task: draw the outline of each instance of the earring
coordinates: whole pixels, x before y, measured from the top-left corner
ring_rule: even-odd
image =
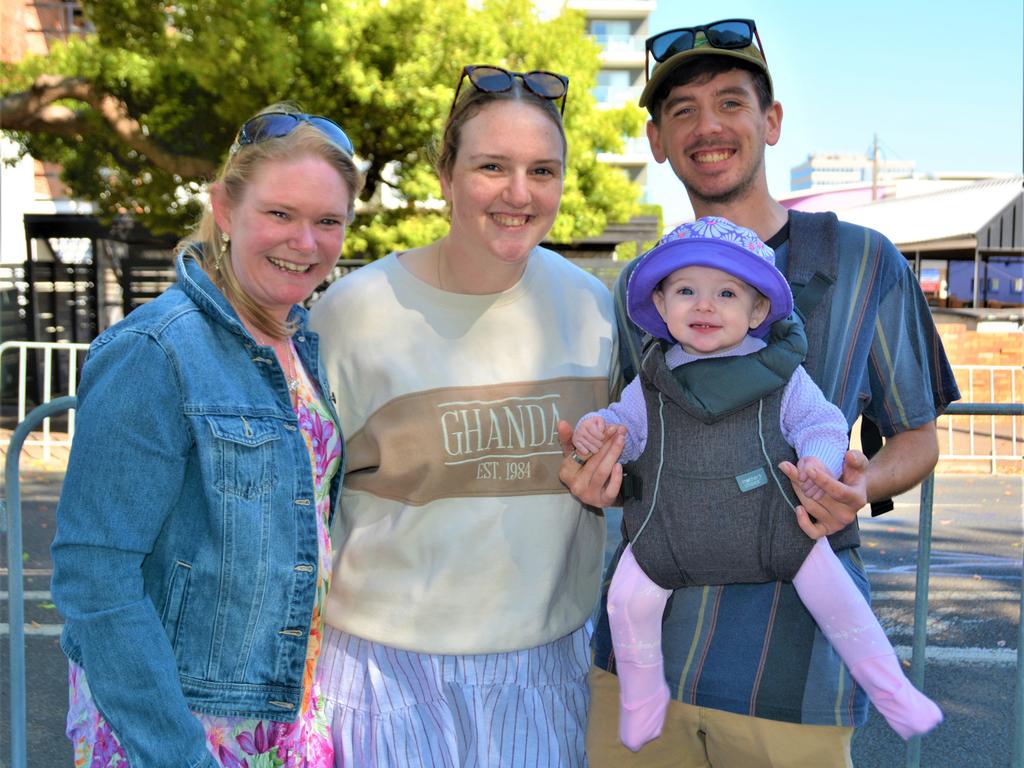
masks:
[[[221,246],[215,258],[215,265],[218,271],[222,268],[224,260],[228,253],[230,244],[230,237],[226,232],[222,232],[220,236],[221,240]]]

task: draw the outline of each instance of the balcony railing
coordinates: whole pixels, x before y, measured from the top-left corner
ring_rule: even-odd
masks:
[[[600,45],[605,52],[614,53],[644,53],[644,40],[634,35],[620,34],[605,34],[603,35],[592,35],[593,39]]]
[[[621,106],[625,104],[637,104],[642,88],[635,86],[603,86],[599,85],[592,88],[592,93],[599,106]]]
[[[35,11],[39,22],[39,28],[26,28],[26,33],[38,33],[43,35],[48,41],[53,40],[63,41],[72,36],[81,36],[95,31],[92,25],[86,18],[79,2],[32,2],[29,7]]]

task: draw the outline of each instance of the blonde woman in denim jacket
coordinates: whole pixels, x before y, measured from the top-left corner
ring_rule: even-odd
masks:
[[[66,622],[61,644],[70,661],[70,701],[67,728],[78,765],[146,768],[260,765],[329,766],[334,757],[313,674],[320,648],[322,606],[330,574],[329,527],[343,465],[341,431],[318,360],[318,337],[306,329],[306,312],[299,306],[335,266],[361,183],[347,135],[332,121],[275,104],[244,124],[210,193],[211,207],[177,258],[177,283],[100,336],[91,347],[79,390],[76,433],[58,510],[52,594]]]

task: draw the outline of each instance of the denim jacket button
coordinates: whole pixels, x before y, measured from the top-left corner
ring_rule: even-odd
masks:
[[[297,505],[305,506],[309,506],[311,503],[309,499],[302,498],[298,498],[293,501]]]
[[[289,431],[293,431],[293,432],[297,430],[297,428],[294,424],[286,423],[285,422],[284,427],[284,428]]]
[[[312,573],[314,570],[314,566],[309,564],[300,564],[295,566],[294,570],[298,572],[308,573]]]

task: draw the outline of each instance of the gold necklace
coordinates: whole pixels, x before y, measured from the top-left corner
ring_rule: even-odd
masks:
[[[260,334],[252,333],[254,339],[262,346],[267,346],[274,350],[286,379],[287,387],[290,393],[295,393],[299,389],[300,383],[295,362],[295,352],[291,338],[284,340],[286,345],[285,349],[286,353],[282,353],[280,346],[282,340],[269,338]]]
[[[300,383],[296,368],[294,346],[290,336],[283,339],[265,336],[265,334],[257,331],[255,324],[250,324],[243,321],[244,325],[254,340],[262,346],[272,348],[285,376],[289,393],[297,393]],[[282,354],[280,344],[284,341],[286,354]],[[293,401],[298,395],[292,395]]]
[[[286,371],[287,383],[289,391],[294,393],[298,390],[300,383],[295,362],[295,353],[291,338],[287,343],[288,347],[287,362],[288,366]]]
[[[443,291],[445,290],[442,280],[442,270],[441,270],[443,254],[443,239],[438,241],[437,248],[437,278],[438,288]]]

